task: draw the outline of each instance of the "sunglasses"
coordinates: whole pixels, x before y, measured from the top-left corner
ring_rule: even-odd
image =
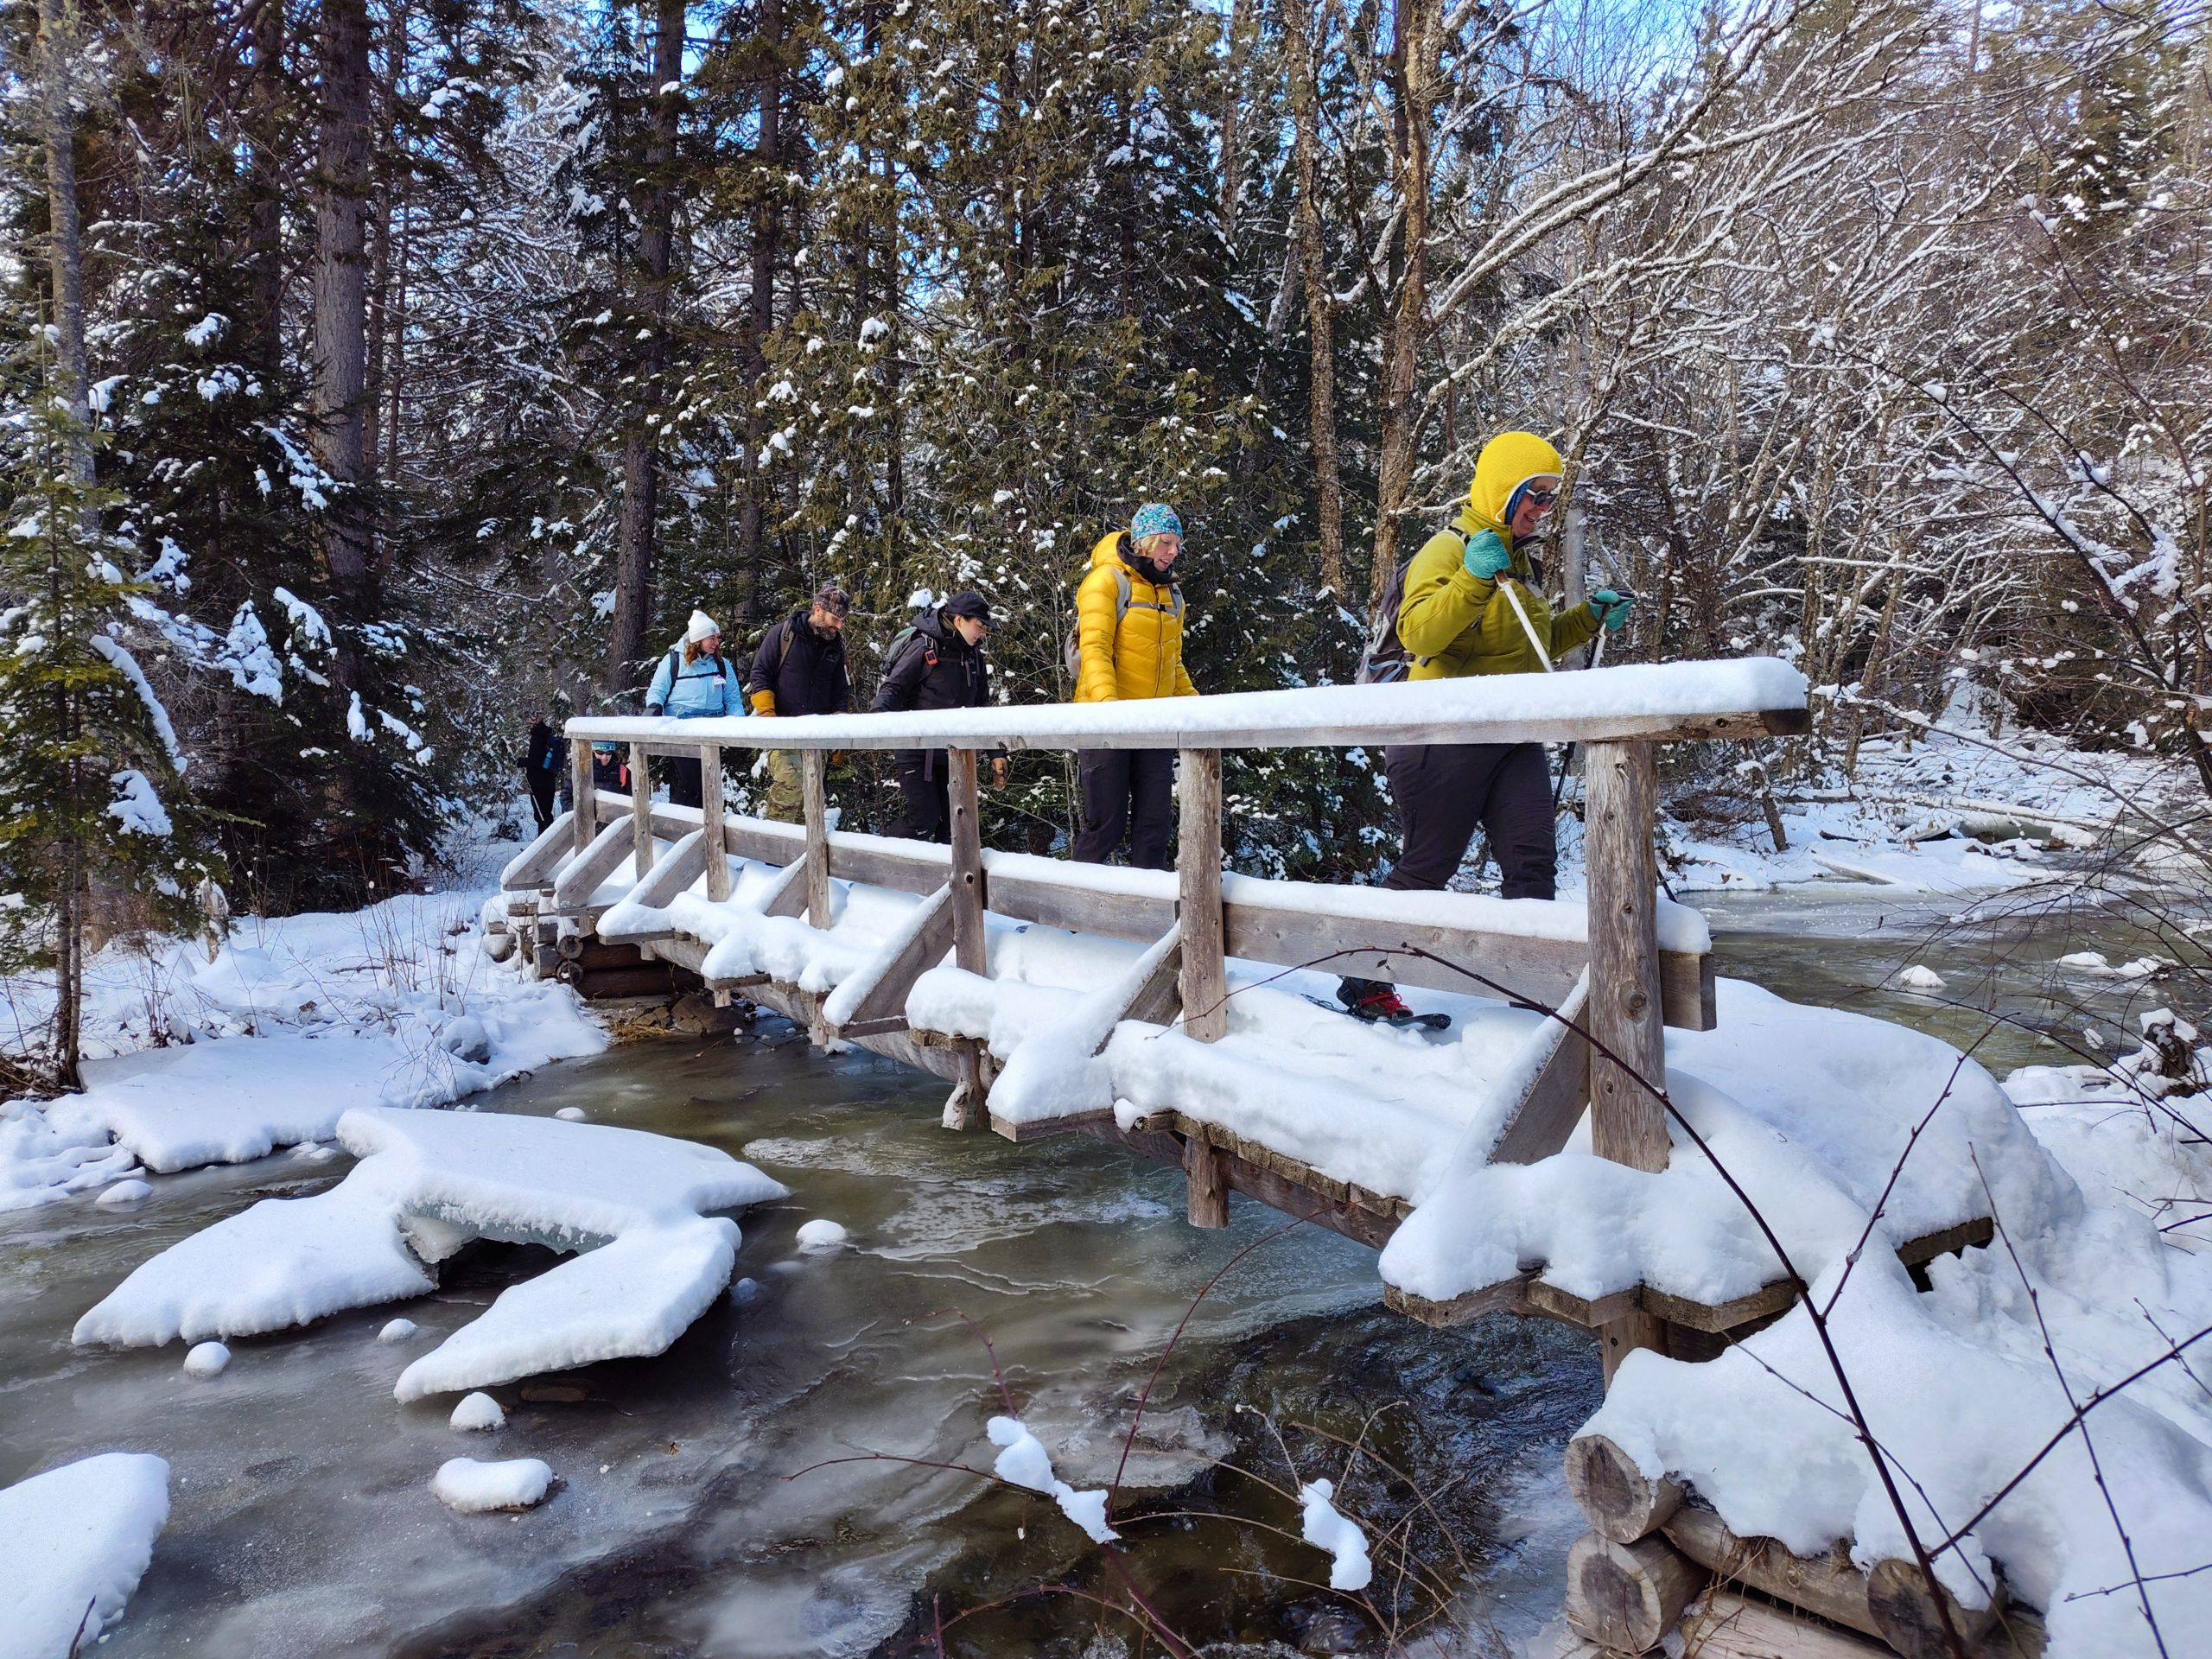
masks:
[[[1541,507],[1548,507],[1555,502],[1558,493],[1556,488],[1552,490],[1529,488],[1520,493],[1522,501]]]

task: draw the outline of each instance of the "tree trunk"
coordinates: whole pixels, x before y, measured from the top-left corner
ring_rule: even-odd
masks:
[[[635,357],[637,399],[622,444],[623,491],[618,524],[618,556],[605,683],[609,693],[626,694],[643,658],[652,594],[657,533],[658,454],[658,435],[668,354],[667,327],[676,192],[673,181],[686,18],[683,0],[658,0],[652,74],[655,89],[652,123],[647,149],[637,249],[641,304],[650,334]]]
[[[366,516],[361,497],[365,479],[366,268],[364,257],[369,189],[371,78],[366,0],[324,0],[319,46],[321,93],[314,343],[315,444],[321,463],[337,485],[326,513],[324,548],[330,576],[345,620],[358,624],[375,613]],[[342,644],[337,656],[342,685],[357,690],[352,654]]]
[[[1399,517],[1411,493],[1422,411],[1414,391],[1420,350],[1427,327],[1426,259],[1430,202],[1430,113],[1433,96],[1439,29],[1438,0],[1397,0],[1388,79],[1392,89],[1395,185],[1404,204],[1397,289],[1386,337],[1379,420],[1381,443],[1370,602],[1378,601],[1398,563]]]
[[[780,171],[781,21],[779,0],[761,0],[758,27],[768,50],[768,65],[760,87],[753,171],[758,183],[752,238],[747,335],[754,393],[748,404],[746,449],[747,487],[741,519],[741,534],[756,596],[761,590],[766,547],[766,504],[761,453],[767,425],[758,406],[767,372],[766,343],[774,324],[773,283],[779,247],[781,192],[774,182]]]
[[[253,67],[251,104],[255,125],[249,142],[248,193],[251,206],[247,245],[253,341],[247,355],[266,376],[276,374],[283,363],[281,312],[283,295],[282,199],[279,131],[288,90],[282,80],[285,9],[275,0],[264,0],[255,17],[252,35]]]
[[[66,0],[40,0],[37,74],[50,218],[48,250],[52,286],[52,321],[57,338],[53,384],[74,424],[67,451],[70,474],[79,484],[89,486],[94,479],[83,289],[81,223],[75,170],[74,71],[77,61],[73,10]],[[84,530],[96,529],[88,508]]]
[[[1315,470],[1319,563],[1322,584],[1341,600],[1344,595],[1340,472],[1335,425],[1333,373],[1333,298],[1325,268],[1319,200],[1318,92],[1308,0],[1294,0],[1286,11],[1286,39],[1295,134],[1297,223],[1294,234],[1302,256],[1311,347],[1309,423]]]

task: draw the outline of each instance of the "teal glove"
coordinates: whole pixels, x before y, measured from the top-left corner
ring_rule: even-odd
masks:
[[[1465,550],[1464,564],[1468,572],[1478,580],[1492,581],[1510,567],[1510,554],[1502,539],[1494,532],[1486,531],[1471,538]]]
[[[1609,632],[1617,632],[1624,625],[1635,597],[1607,588],[1598,589],[1589,596],[1587,605],[1593,617]]]

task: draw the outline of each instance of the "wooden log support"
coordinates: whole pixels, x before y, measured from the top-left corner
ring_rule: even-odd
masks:
[[[951,870],[950,880],[950,917],[956,964],[963,970],[981,976],[988,974],[985,927],[986,889],[981,844],[976,752],[971,748],[954,748],[947,751]]]
[[[1217,748],[1180,752],[1178,921],[1181,930],[1179,985],[1185,1033],[1202,1042],[1215,1042],[1226,1033],[1225,931],[1221,891],[1222,757]]]
[[[581,855],[590,844],[597,830],[598,821],[591,763],[591,741],[570,741],[569,755],[574,809],[573,831],[571,843],[574,851]]]
[[[1686,1650],[1701,1659],[1892,1659],[1887,1649],[1874,1643],[1740,1595],[1715,1589],[1688,1608],[1681,1623]]]
[[[704,831],[694,830],[674,843],[628,896],[628,901],[645,908],[664,909],[704,874],[708,863]]]
[[[1661,1536],[1650,1536],[1626,1545],[1590,1534],[1577,1541],[1567,1555],[1565,1612],[1568,1624],[1580,1634],[1601,1646],[1626,1654],[1643,1654],[1659,1644],[1707,1582],[1707,1574]]]
[[[1878,1561],[1866,1573],[1866,1605],[1877,1633],[1904,1659],[1948,1659],[1953,1649],[1945,1633],[1945,1614],[1951,1628],[1970,1648],[1980,1643],[1995,1624],[2000,1609],[1997,1597],[1979,1609],[1967,1609],[1942,1585],[1930,1585],[1916,1562],[1895,1558]]]
[[[1113,1030],[1122,1020],[1163,1025],[1173,1023],[1180,1011],[1180,982],[1182,951],[1180,921],[1172,925],[1160,945],[1160,955],[1152,970],[1137,984],[1126,1004],[1093,1050],[1094,1056],[1103,1052],[1112,1036]]]
[[[554,906],[562,912],[575,912],[588,906],[595,892],[632,854],[631,828],[626,823],[610,823],[563,868],[554,886]]]
[[[574,828],[580,816],[570,810],[559,813],[542,833],[503,870],[499,888],[507,893],[534,893],[550,878],[553,871],[574,850]]]
[[[1719,1582],[1741,1584],[1832,1622],[1869,1635],[1880,1634],[1868,1607],[1866,1574],[1851,1561],[1848,1540],[1839,1540],[1827,1554],[1815,1557],[1800,1557],[1770,1538],[1745,1538],[1734,1534],[1713,1510],[1695,1499],[1679,1504],[1662,1519],[1660,1530],[1687,1557],[1710,1570]]]
[[[812,859],[804,853],[778,873],[759,900],[763,916],[795,918],[806,914],[812,887]]]
[[[1655,784],[1651,749],[1648,744],[1602,742],[1586,746],[1586,851],[1591,992],[1586,1024],[1593,1043],[1590,1077],[1593,1150],[1600,1156],[1652,1173],[1667,1167],[1670,1144],[1664,1108],[1651,1090],[1666,1087],[1656,925],[1656,874],[1652,841]],[[1626,1353],[1639,1346],[1666,1351],[1664,1322],[1644,1309],[1599,1327],[1604,1375],[1608,1385]]]
[[[1603,1434],[1584,1433],[1570,1440],[1564,1463],[1568,1490],[1598,1536],[1618,1543],[1632,1543],[1658,1529],[1679,1508],[1685,1494],[1681,1484],[1669,1478],[1646,1477],[1618,1446]]]
[[[807,918],[810,925],[825,930],[831,925],[830,853],[827,814],[826,776],[827,754],[819,749],[802,751],[802,788],[807,862]]]
[[[704,845],[715,853],[705,860],[707,896],[710,902],[721,903],[730,896],[731,886],[727,858],[719,852],[725,843],[723,775],[719,746],[703,745],[699,754],[702,771],[702,830]]]
[[[1202,1135],[1192,1135],[1184,1140],[1183,1161],[1186,1182],[1186,1219],[1192,1226],[1207,1229],[1225,1228],[1229,1224],[1228,1192],[1224,1155]]]
[[[1587,1042],[1572,1027],[1581,1025],[1586,1016],[1590,977],[1586,969],[1567,999],[1558,1007],[1557,1017],[1539,1028],[1539,1039],[1550,1046],[1512,1109],[1489,1159],[1491,1163],[1531,1164],[1560,1151],[1581,1118],[1589,1097],[1590,1056]]]
[[[632,742],[628,747],[633,848],[633,871],[639,882],[645,880],[655,861],[655,841],[652,821],[652,793],[646,750],[641,743]]]

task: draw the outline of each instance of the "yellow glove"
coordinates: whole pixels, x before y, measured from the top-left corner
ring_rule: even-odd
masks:
[[[997,756],[992,760],[992,784],[994,787],[1003,787],[1007,785],[1008,777],[1008,759],[1004,756]]]
[[[749,700],[754,715],[763,716],[773,716],[776,713],[773,690],[764,689],[751,693]]]
[[[842,751],[830,751],[828,759],[828,766],[833,768],[842,766],[846,761],[846,753]]]

